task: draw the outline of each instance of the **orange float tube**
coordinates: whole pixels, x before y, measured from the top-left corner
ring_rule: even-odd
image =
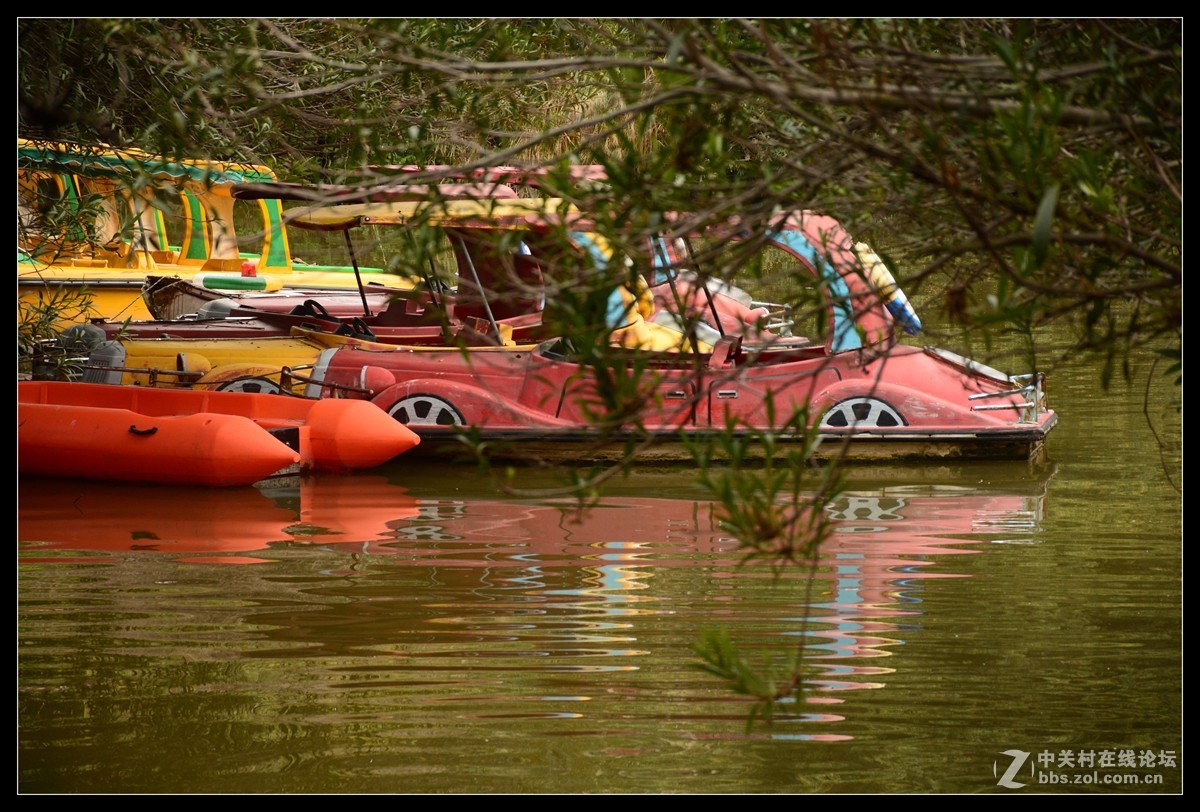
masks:
[[[209,413],[173,416],[148,416],[124,409],[35,403],[18,403],[18,472],[29,475],[154,483],[230,486],[251,484],[299,462],[301,456],[250,419],[236,415]]]
[[[23,381],[18,383],[18,399],[22,414],[27,406],[55,406],[79,412],[59,411],[61,417],[85,415],[93,409],[123,412],[125,416],[112,425],[129,434],[130,426],[159,425],[157,421],[185,416],[238,417],[230,426],[251,426],[272,442],[257,437],[249,447],[274,448],[273,443],[298,450],[298,458],[282,464],[277,469],[299,461],[301,474],[317,471],[340,472],[376,467],[419,444],[419,435],[369,402],[349,399],[308,399],[281,395],[177,389],[71,382]],[[34,454],[36,445],[46,444],[58,454],[53,428],[35,421],[19,430],[22,446]],[[126,471],[109,471],[94,478],[186,484],[201,481],[183,473],[163,479],[142,477],[134,465]],[[76,457],[84,442],[112,451],[116,440],[105,431],[96,430],[74,438],[69,445]],[[29,463],[43,467],[43,475],[88,477],[69,459],[58,462],[44,459]],[[120,439],[131,454],[152,446],[161,448],[163,443],[137,443],[135,437]],[[220,448],[214,445],[212,465],[225,464]],[[231,478],[238,481],[244,478],[235,459]],[[39,471],[20,469],[33,475]]]
[[[369,401],[345,399],[325,399],[314,402],[301,431],[301,467],[327,471],[344,471],[376,467],[409,450],[419,444],[421,438],[410,429]]]

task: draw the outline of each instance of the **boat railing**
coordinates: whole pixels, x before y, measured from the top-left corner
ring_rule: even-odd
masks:
[[[92,363],[79,363],[79,369],[90,372],[115,372],[124,375],[145,376],[145,383],[135,385],[152,387],[203,389],[214,389],[218,391],[232,382],[228,379],[205,381],[200,380],[209,372],[200,370],[182,371],[151,367],[133,367]],[[349,395],[372,395],[374,390],[350,385],[315,380],[310,373],[316,366],[310,364],[294,367],[284,366],[278,371],[280,391],[276,394],[300,398],[313,399],[293,391],[302,384],[321,387],[321,397],[345,397]],[[260,373],[250,377],[263,378],[264,374]]]
[[[162,385],[189,386],[196,385],[204,373],[200,371],[181,371],[147,367],[130,367],[99,364],[91,362],[82,365],[83,370],[90,372],[98,372],[102,373],[113,372],[132,375],[146,375],[149,387],[155,387]],[[173,380],[173,384],[164,384],[161,379]]]
[[[373,389],[315,379],[310,372],[315,369],[315,364],[310,364],[299,367],[282,367],[280,373],[280,384],[282,389],[289,394],[294,394],[293,390],[302,383],[307,387],[319,387],[320,398],[333,397],[344,397],[351,394],[361,395],[369,397],[376,393]],[[295,396],[315,399],[306,394]],[[308,370],[308,374],[298,370]]]
[[[972,405],[972,411],[990,411],[1012,409],[1019,410],[1019,423],[1037,423],[1043,411],[1044,398],[1043,393],[1044,373],[1027,373],[1009,376],[1012,383],[1020,385],[1010,389],[994,392],[976,394],[968,396],[968,400],[974,401],[992,398],[1010,397],[1015,395],[1025,397],[1022,401],[999,404],[988,404]]]

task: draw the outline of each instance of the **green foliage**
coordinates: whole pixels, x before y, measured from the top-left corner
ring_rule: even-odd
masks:
[[[80,326],[64,329],[64,325],[83,320],[92,308],[93,296],[86,288],[77,292],[62,288],[48,287],[44,293],[22,301],[22,307],[18,308],[17,340],[18,374],[41,380],[69,380],[77,377],[81,370],[81,364],[95,344],[95,337]]]
[[[805,409],[780,419],[769,396],[766,403],[769,423],[779,428],[772,432],[752,430],[732,420],[721,433],[689,441],[691,453],[697,462],[698,481],[721,506],[720,518],[724,527],[739,540],[749,560],[762,559],[775,568],[812,561],[829,531],[824,508],[841,490],[837,466],[819,468],[810,462],[816,444],[820,441],[819,432],[811,426]]]
[[[723,528],[737,538],[745,555],[742,564],[765,562],[778,574],[799,569],[809,575],[804,588],[811,593],[819,549],[831,532],[827,508],[842,491],[841,468],[834,463],[821,468],[811,464],[812,451],[819,440],[817,431],[809,427],[808,415],[801,409],[784,421],[777,432],[744,432],[734,420],[717,436],[691,442],[700,482],[720,507],[718,514]],[[697,667],[723,681],[731,692],[754,700],[747,722],[748,727],[758,720],[771,721],[785,699],[801,700],[805,667],[803,641],[779,655],[765,650],[756,661],[745,656],[723,628],[706,629],[695,649],[702,662]],[[771,423],[775,424],[774,408],[768,400]]]
[[[1182,382],[1182,349],[1171,348],[1158,351],[1160,355],[1170,361],[1162,374],[1165,376],[1174,378],[1173,383],[1177,386],[1181,386]]]
[[[798,650],[794,650],[780,661],[764,651],[758,664],[752,662],[744,656],[732,640],[727,629],[720,627],[704,629],[700,642],[693,648],[701,662],[697,668],[723,681],[731,692],[754,700],[747,718],[747,731],[751,728],[756,720],[772,721],[780,701],[791,696],[798,701],[802,697],[801,668]]]
[[[1059,194],[1059,189],[1058,185],[1051,185],[1045,192],[1037,211],[1033,233],[1033,249],[1034,267],[1039,268],[1045,263],[1048,253],[1054,216]]]
[[[94,255],[97,249],[103,247],[97,224],[103,209],[103,196],[98,194],[81,195],[74,186],[61,190],[51,181],[29,189],[22,196],[17,222],[18,228],[18,244],[30,247],[23,259],[32,264],[45,266],[73,256],[79,251]]]

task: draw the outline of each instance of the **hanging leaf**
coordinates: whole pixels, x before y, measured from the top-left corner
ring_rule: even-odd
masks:
[[[1035,221],[1033,235],[1033,248],[1036,267],[1041,267],[1047,257],[1049,245],[1051,228],[1056,208],[1060,188],[1058,184],[1054,184],[1047,189],[1039,206]]]

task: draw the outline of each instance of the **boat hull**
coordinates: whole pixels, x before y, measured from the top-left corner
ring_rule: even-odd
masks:
[[[95,318],[117,323],[127,320],[138,322],[156,319],[144,297],[143,290],[147,277],[147,269],[129,269],[28,266],[18,264],[18,323],[42,307],[57,304],[64,312],[55,324],[60,330]],[[269,279],[273,287],[294,287],[308,290],[323,288],[351,301],[360,295],[354,274],[334,271],[297,271],[276,275]],[[389,274],[384,279],[390,290],[401,290],[405,278]],[[243,292],[244,288],[213,288],[217,294]],[[74,307],[61,308],[63,303],[79,303],[78,313]],[[169,272],[172,266],[159,266],[158,272]],[[230,286],[240,277],[230,274]],[[357,313],[362,313],[361,301]],[[180,273],[192,270],[181,268]]]
[[[731,438],[741,444],[743,459],[763,459],[768,446],[756,440],[758,432],[727,432],[687,428],[676,431],[613,433],[603,434],[594,430],[556,430],[533,426],[528,429],[476,429],[474,433],[493,459],[520,462],[618,462],[635,457],[642,464],[695,462],[697,449],[710,445],[716,449]],[[882,436],[865,432],[819,432],[817,444],[808,451],[807,459],[816,464],[836,459],[860,464],[910,462],[961,462],[988,460],[1016,460],[1038,465],[1046,460],[1045,439],[1057,418],[1043,425],[1013,430],[1003,437],[998,432],[978,433],[926,431]],[[452,429],[428,426],[412,426],[423,442],[410,455],[425,459],[466,457],[470,454],[462,436]],[[792,449],[798,449],[805,441],[804,436],[783,433],[774,436],[770,447],[780,456]]]
[[[435,353],[347,347],[326,349],[314,366],[310,395],[327,385],[359,385],[373,403],[423,436],[423,454],[437,454],[442,447],[465,449],[456,428],[487,445],[489,455],[558,460],[687,460],[698,451],[707,458],[761,456],[784,446],[805,447],[809,458],[885,462],[907,460],[1038,459],[1058,416],[1046,407],[1040,376],[1025,385],[995,373],[974,372],[947,354],[897,345],[884,356],[868,358],[854,351],[828,355],[815,348],[740,352],[730,343],[688,365],[670,357],[641,357],[645,367],[636,378],[629,372],[613,374],[625,391],[548,342],[527,352]],[[623,421],[597,419],[635,406]]]

